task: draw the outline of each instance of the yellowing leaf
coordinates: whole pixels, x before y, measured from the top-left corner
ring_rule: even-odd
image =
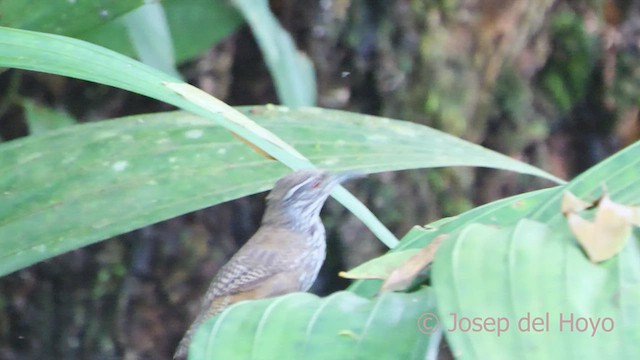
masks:
[[[270,160],[275,160],[275,158],[254,144],[243,137],[234,132],[231,132],[232,135],[251,148],[257,153],[262,156]]]
[[[435,239],[413,256],[405,263],[391,272],[390,276],[386,279],[381,288],[381,292],[388,291],[394,291],[403,290],[409,287],[420,273],[433,261],[437,250],[442,242],[447,236],[445,233],[436,237]]]
[[[410,249],[406,250],[391,252],[366,262],[347,272],[340,272],[338,276],[349,279],[386,279],[391,273],[395,269],[407,261],[413,256],[420,252],[420,249]]]
[[[249,130],[254,134],[268,141],[284,150],[295,157],[306,160],[304,156],[273,133],[259,125],[244,115],[223,102],[201,90],[191,85],[184,83],[167,82],[165,81],[163,85],[188,100],[213,113],[223,113],[226,119],[244,128]],[[248,140],[241,137],[244,142],[248,144],[262,155],[266,154],[263,150],[253,144]],[[238,137],[241,136],[234,134]]]
[[[593,222],[584,219],[573,211],[566,213],[568,223],[571,230],[586,253],[592,262],[601,262],[611,258],[621,251],[630,235],[632,230],[633,225],[640,225],[640,207],[633,207],[620,204],[613,202],[606,194],[598,203],[595,214],[595,218]]]
[[[562,212],[564,214],[572,213],[576,213],[583,210],[591,208],[595,203],[587,202],[577,197],[569,191],[565,191],[563,195],[561,206]]]

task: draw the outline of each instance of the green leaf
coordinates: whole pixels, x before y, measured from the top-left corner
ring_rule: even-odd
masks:
[[[163,5],[157,2],[153,2],[144,5],[125,15],[122,19],[128,31],[129,36],[139,58],[142,62],[148,65],[173,76],[177,78],[181,78],[175,64],[173,43]]]
[[[633,239],[618,257],[600,265],[593,265],[576,246],[572,234],[565,228],[560,230],[532,220],[522,220],[515,225],[499,228],[476,224],[467,227],[452,241],[443,243],[433,267],[433,282],[439,307],[438,312],[445,328],[454,330],[445,333],[454,354],[459,354],[460,359],[476,359],[488,354],[496,358],[513,358],[517,356],[534,359],[559,358],[599,359],[603,356],[608,358],[627,359],[638,358],[640,354],[637,344],[640,340],[640,330],[637,325],[640,318],[640,260],[637,238]],[[464,319],[504,318],[509,327],[499,336],[483,327],[476,331],[463,331]]]
[[[201,54],[235,31],[243,22],[242,18],[238,12],[225,1],[221,0],[167,0],[162,2],[173,41],[176,62],[181,63]],[[79,36],[80,38],[132,57],[136,55],[124,25],[121,21],[112,21]]]
[[[421,250],[415,249],[408,249],[406,250],[390,252],[386,254],[366,262],[347,272],[340,273],[340,276],[344,278],[355,279],[385,279],[389,276],[391,272],[417,254]]]
[[[52,109],[38,104],[33,101],[26,99],[22,99],[21,102],[25,110],[26,119],[29,127],[29,133],[32,135],[38,135],[53,130],[74,125],[76,122],[74,118],[69,114],[61,110]]]
[[[562,193],[562,187],[556,187],[522,194],[499,200],[473,209],[454,217],[436,221],[425,228],[415,227],[403,237],[399,245],[387,253],[386,255],[411,249],[419,249],[431,243],[437,236],[445,234],[452,234],[471,224],[477,223],[488,224],[495,226],[503,226],[511,224],[527,215],[533,210],[553,197],[556,193]],[[379,290],[383,282],[376,280],[359,280],[350,285],[349,290],[366,297],[374,296]]]
[[[488,353],[493,358],[600,358],[603,354],[610,358],[637,358],[640,335],[640,248],[635,236],[618,256],[600,265],[591,264],[576,244],[560,213],[560,199],[565,188],[571,188],[573,192],[593,193],[603,181],[616,196],[638,198],[640,190],[638,173],[640,142],[613,156],[565,186],[524,194],[485,205],[454,218],[436,222],[428,229],[416,228],[405,237],[396,251],[419,246],[443,233],[451,233],[439,249],[432,272],[432,279],[437,301],[440,324],[457,358],[484,358]],[[242,303],[236,306],[247,306],[246,312],[230,309],[201,328],[197,344],[193,345],[194,359],[220,351],[248,346],[253,353],[269,353],[270,347],[257,347],[253,341],[264,333],[275,333],[286,327],[270,316],[272,309],[289,298],[282,298]],[[267,338],[286,347],[301,343],[297,338]],[[293,303],[286,303],[280,313],[296,314],[298,309]],[[351,316],[346,313],[330,320],[340,325]],[[359,354],[337,351],[337,358],[351,358]],[[366,281],[355,287],[360,291],[368,291],[367,284],[380,282]],[[383,324],[378,327],[392,335],[398,330]],[[505,319],[510,326],[497,334],[497,324],[504,325]],[[386,358],[385,352],[377,355],[367,354],[363,358]],[[339,308],[349,302],[337,300],[329,302]],[[249,358],[252,353],[240,353],[237,358]],[[546,219],[550,225],[526,218]],[[323,332],[312,335],[317,339],[326,336]],[[438,345],[430,345],[429,351],[436,351]],[[227,347],[227,341],[235,341],[235,345]],[[433,301],[427,294],[423,301]],[[253,325],[261,315],[259,326]],[[387,358],[403,358],[392,354]],[[295,329],[286,335],[297,334]],[[274,328],[269,328],[273,322],[277,322]],[[299,357],[307,354],[293,353]]]
[[[452,314],[468,318],[507,317],[512,327],[498,339],[495,333],[452,331],[445,333],[454,352],[462,358],[478,358],[489,352],[495,358],[510,358],[527,355],[531,358],[578,358],[582,359],[617,358],[638,358],[640,351],[637,346],[640,341],[640,265],[640,253],[637,235],[632,236],[618,255],[597,265],[590,262],[570,232],[560,207],[563,191],[569,191],[584,200],[599,198],[604,188],[618,203],[633,204],[640,198],[640,143],[636,143],[597,165],[557,191],[550,192],[544,201],[514,222],[497,226],[489,221],[458,228],[440,248],[432,269],[432,278],[439,306],[438,310],[448,328],[453,328]],[[517,327],[520,320],[527,324],[526,315],[531,319],[540,316],[545,327],[527,332]]]
[[[169,0],[163,1],[174,42],[177,62],[183,62],[203,53],[238,29],[245,22],[237,10],[231,6],[227,0]]]
[[[424,247],[436,237],[442,234],[454,234],[471,224],[478,223],[496,227],[509,226],[522,219],[529,218],[558,227],[566,226],[565,219],[560,210],[562,196],[566,189],[582,198],[594,200],[600,197],[604,188],[620,203],[629,204],[637,203],[640,196],[640,178],[637,171],[640,166],[640,142],[637,142],[595,166],[575,179],[568,185],[526,193],[500,200],[475,208],[455,217],[447,219],[444,223],[438,221],[426,229],[418,227],[413,228],[390,253],[407,249],[418,249]],[[375,280],[360,280],[351,285],[348,289],[364,296],[373,296],[379,289],[382,282]]]
[[[292,38],[281,26],[269,8],[269,0],[232,0],[233,4],[239,9],[250,26],[261,50],[265,61],[273,78],[279,98],[284,105],[294,107],[315,105],[317,95],[314,67],[308,58],[297,50]]]
[[[0,146],[0,248],[0,275],[56,255],[128,231],[191,211],[267,189],[288,170],[279,163],[266,159],[236,139],[224,128],[208,120],[183,112],[173,112],[123,118],[118,120],[78,125],[6,143]],[[242,112],[267,129],[275,133],[319,166],[335,171],[353,170],[372,172],[459,164],[504,167],[514,170],[540,172],[537,169],[421,125],[340,111],[311,108],[292,110],[282,107],[267,106],[242,108]],[[423,146],[425,141],[432,143],[430,147]]]
[[[0,4],[0,26],[39,31],[80,38],[132,57],[138,54],[133,46],[121,17],[139,7],[163,7],[166,14],[166,21],[170,30],[167,34],[174,40],[175,52],[167,46],[164,51],[171,50],[171,56],[176,58],[178,62],[186,61],[200,54],[236,30],[243,21],[239,13],[224,0],[163,0],[162,4],[152,3],[146,4],[140,0],[123,0],[119,1],[89,0],[44,1],[2,0]],[[159,40],[158,33],[155,29],[150,36],[153,43]],[[147,26],[150,22],[138,23],[132,20],[132,27]],[[148,32],[148,28],[134,31],[139,34]],[[171,69],[164,66],[159,69]]]
[[[276,298],[238,303],[199,328],[190,347],[189,360],[208,359],[328,359],[424,359],[431,341],[435,342],[439,339],[437,335],[432,336],[430,332],[436,330],[437,324],[428,322],[427,316],[435,311],[431,288],[425,288],[412,294],[387,293],[374,300],[365,299],[348,292],[339,292],[323,299],[307,293],[296,293]]]
[[[0,25],[4,26],[72,36],[77,36],[89,30],[109,22],[118,17],[142,5],[144,1],[138,0],[82,0],[46,1],[1,0],[0,5]]]
[[[106,84],[142,94],[177,106],[217,122],[271,156],[293,169],[299,169],[313,167],[312,163],[301,157],[289,147],[280,147],[281,141],[273,141],[278,137],[260,128],[245,116],[219,100],[166,74],[124,56],[88,43],[65,37],[0,27],[0,66],[5,66],[54,73]],[[340,186],[331,194],[360,219],[388,246],[394,246],[398,241],[365,206]]]

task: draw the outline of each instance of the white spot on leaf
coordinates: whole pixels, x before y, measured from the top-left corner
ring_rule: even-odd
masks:
[[[199,129],[194,129],[186,132],[185,136],[188,138],[193,139],[197,139],[203,136],[203,131]]]
[[[326,166],[332,165],[337,163],[338,161],[338,159],[334,158],[329,158],[331,159],[326,159],[322,161],[322,164]]]
[[[127,161],[118,161],[114,163],[113,162],[112,169],[117,172],[118,172],[122,171],[127,168],[129,164],[128,163]]]

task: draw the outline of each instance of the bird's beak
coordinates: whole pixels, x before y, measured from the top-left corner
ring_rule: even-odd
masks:
[[[366,176],[366,173],[357,172],[351,171],[347,171],[349,172],[345,172],[334,174],[330,180],[331,184],[331,188],[332,187],[341,183],[345,181],[357,178],[361,178]]]

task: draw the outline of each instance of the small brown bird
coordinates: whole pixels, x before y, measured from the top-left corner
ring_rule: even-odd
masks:
[[[244,300],[273,297],[293,292],[307,291],[314,282],[325,259],[325,230],[319,216],[320,211],[334,186],[347,179],[355,176],[352,172],[334,176],[325,171],[314,169],[294,172],[278,180],[267,198],[267,205],[260,228],[234,256],[217,273],[204,297],[199,314],[181,341],[173,358],[179,360],[186,359],[188,348],[195,331],[203,322],[232,304]]]

